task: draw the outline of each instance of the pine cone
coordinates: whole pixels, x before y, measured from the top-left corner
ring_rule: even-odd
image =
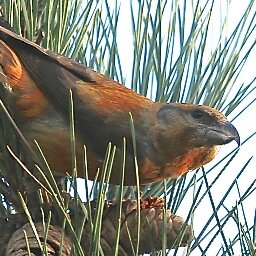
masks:
[[[54,226],[50,225],[48,230],[45,229],[42,223],[35,223],[36,230],[40,241],[39,243],[32,228],[29,222],[22,227],[14,232],[7,246],[5,256],[17,256],[28,255],[27,242],[26,244],[25,234],[26,232],[27,239],[29,246],[31,255],[42,255],[41,247],[42,249],[45,245],[45,251],[42,251],[47,255],[59,255],[61,246],[63,232],[61,228]],[[65,234],[63,238],[61,256],[67,256],[71,255],[71,246],[72,244],[69,238]],[[46,241],[44,240],[46,236]]]
[[[166,249],[169,249],[181,246],[186,246],[191,238],[192,236],[192,230],[190,226],[184,223],[182,218],[173,214],[167,210],[166,215],[166,223],[164,220],[164,200],[161,198],[149,198],[140,202],[141,211],[140,209],[141,217],[140,237],[139,246],[139,254],[148,253],[155,251],[160,251],[162,248],[162,238],[164,233],[163,228],[165,224],[167,240]],[[134,200],[127,200],[123,202],[121,218],[120,239],[118,249],[118,255],[133,255],[133,248],[136,248],[137,240],[137,202]],[[113,255],[117,232],[118,214],[118,205],[111,204],[107,203],[105,207],[103,214],[101,238],[101,246],[105,255]],[[82,245],[86,255],[91,253],[89,244],[91,234],[90,227],[87,223],[83,232]],[[179,240],[178,236],[182,229],[184,230],[183,235]],[[91,215],[95,215],[93,211]]]

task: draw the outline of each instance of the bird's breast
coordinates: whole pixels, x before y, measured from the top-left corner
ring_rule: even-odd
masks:
[[[182,155],[179,155],[174,157],[170,156],[167,162],[161,163],[156,164],[152,159],[146,158],[140,167],[140,180],[142,184],[158,181],[162,180],[166,178],[173,178],[175,179],[187,172],[194,169],[198,168],[211,161],[216,155],[220,147],[216,146],[215,147],[209,148],[204,147],[196,148]]]

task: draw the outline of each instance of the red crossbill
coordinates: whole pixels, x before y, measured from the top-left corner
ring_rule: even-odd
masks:
[[[190,170],[200,167],[213,159],[217,153],[219,145],[226,144],[234,140],[239,144],[239,134],[235,128],[222,113],[208,106],[191,104],[153,102],[107,77],[68,58],[44,49],[32,42],[27,40],[0,26],[0,64],[10,89],[10,98],[13,102],[12,106],[13,118],[20,130],[33,148],[36,139],[44,153],[51,168],[56,172],[64,173],[71,171],[71,148],[69,122],[70,107],[69,106],[70,90],[72,91],[74,108],[74,122],[77,142],[76,149],[78,172],[79,177],[83,175],[83,145],[87,146],[87,151],[89,178],[94,179],[97,171],[102,165],[107,144],[111,142],[117,147],[117,151],[110,180],[111,183],[118,184],[121,170],[120,164],[123,136],[127,141],[125,176],[125,185],[135,185],[135,166],[129,113],[131,113],[134,121],[137,156],[140,184],[155,182],[167,178],[176,178]]]

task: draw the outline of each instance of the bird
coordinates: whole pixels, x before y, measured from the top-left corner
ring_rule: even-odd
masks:
[[[89,180],[95,180],[98,170],[101,174],[107,147],[110,143],[115,146],[116,150],[110,177],[109,184],[120,184],[122,165],[124,138],[126,142],[125,153],[124,185],[136,185],[138,176],[140,184],[147,184],[170,178],[176,179],[189,171],[199,168],[214,159],[219,150],[220,146],[235,141],[239,146],[240,138],[237,129],[230,123],[225,115],[210,106],[188,103],[173,103],[155,102],[135,92],[110,78],[71,59],[46,49],[18,35],[7,28],[0,26],[0,63],[5,79],[1,79],[2,86],[7,90],[13,119],[32,149],[36,148],[34,141],[36,140],[41,148],[51,169],[55,172],[64,176],[72,171],[72,155],[70,133],[70,93],[72,93],[74,113],[74,126],[76,141],[76,147],[77,171],[78,177],[84,177],[84,144],[86,148]]]

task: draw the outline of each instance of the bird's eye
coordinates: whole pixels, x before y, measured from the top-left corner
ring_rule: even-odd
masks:
[[[196,110],[192,112],[192,116],[194,119],[198,119],[202,118],[203,114],[204,113],[200,110]]]

